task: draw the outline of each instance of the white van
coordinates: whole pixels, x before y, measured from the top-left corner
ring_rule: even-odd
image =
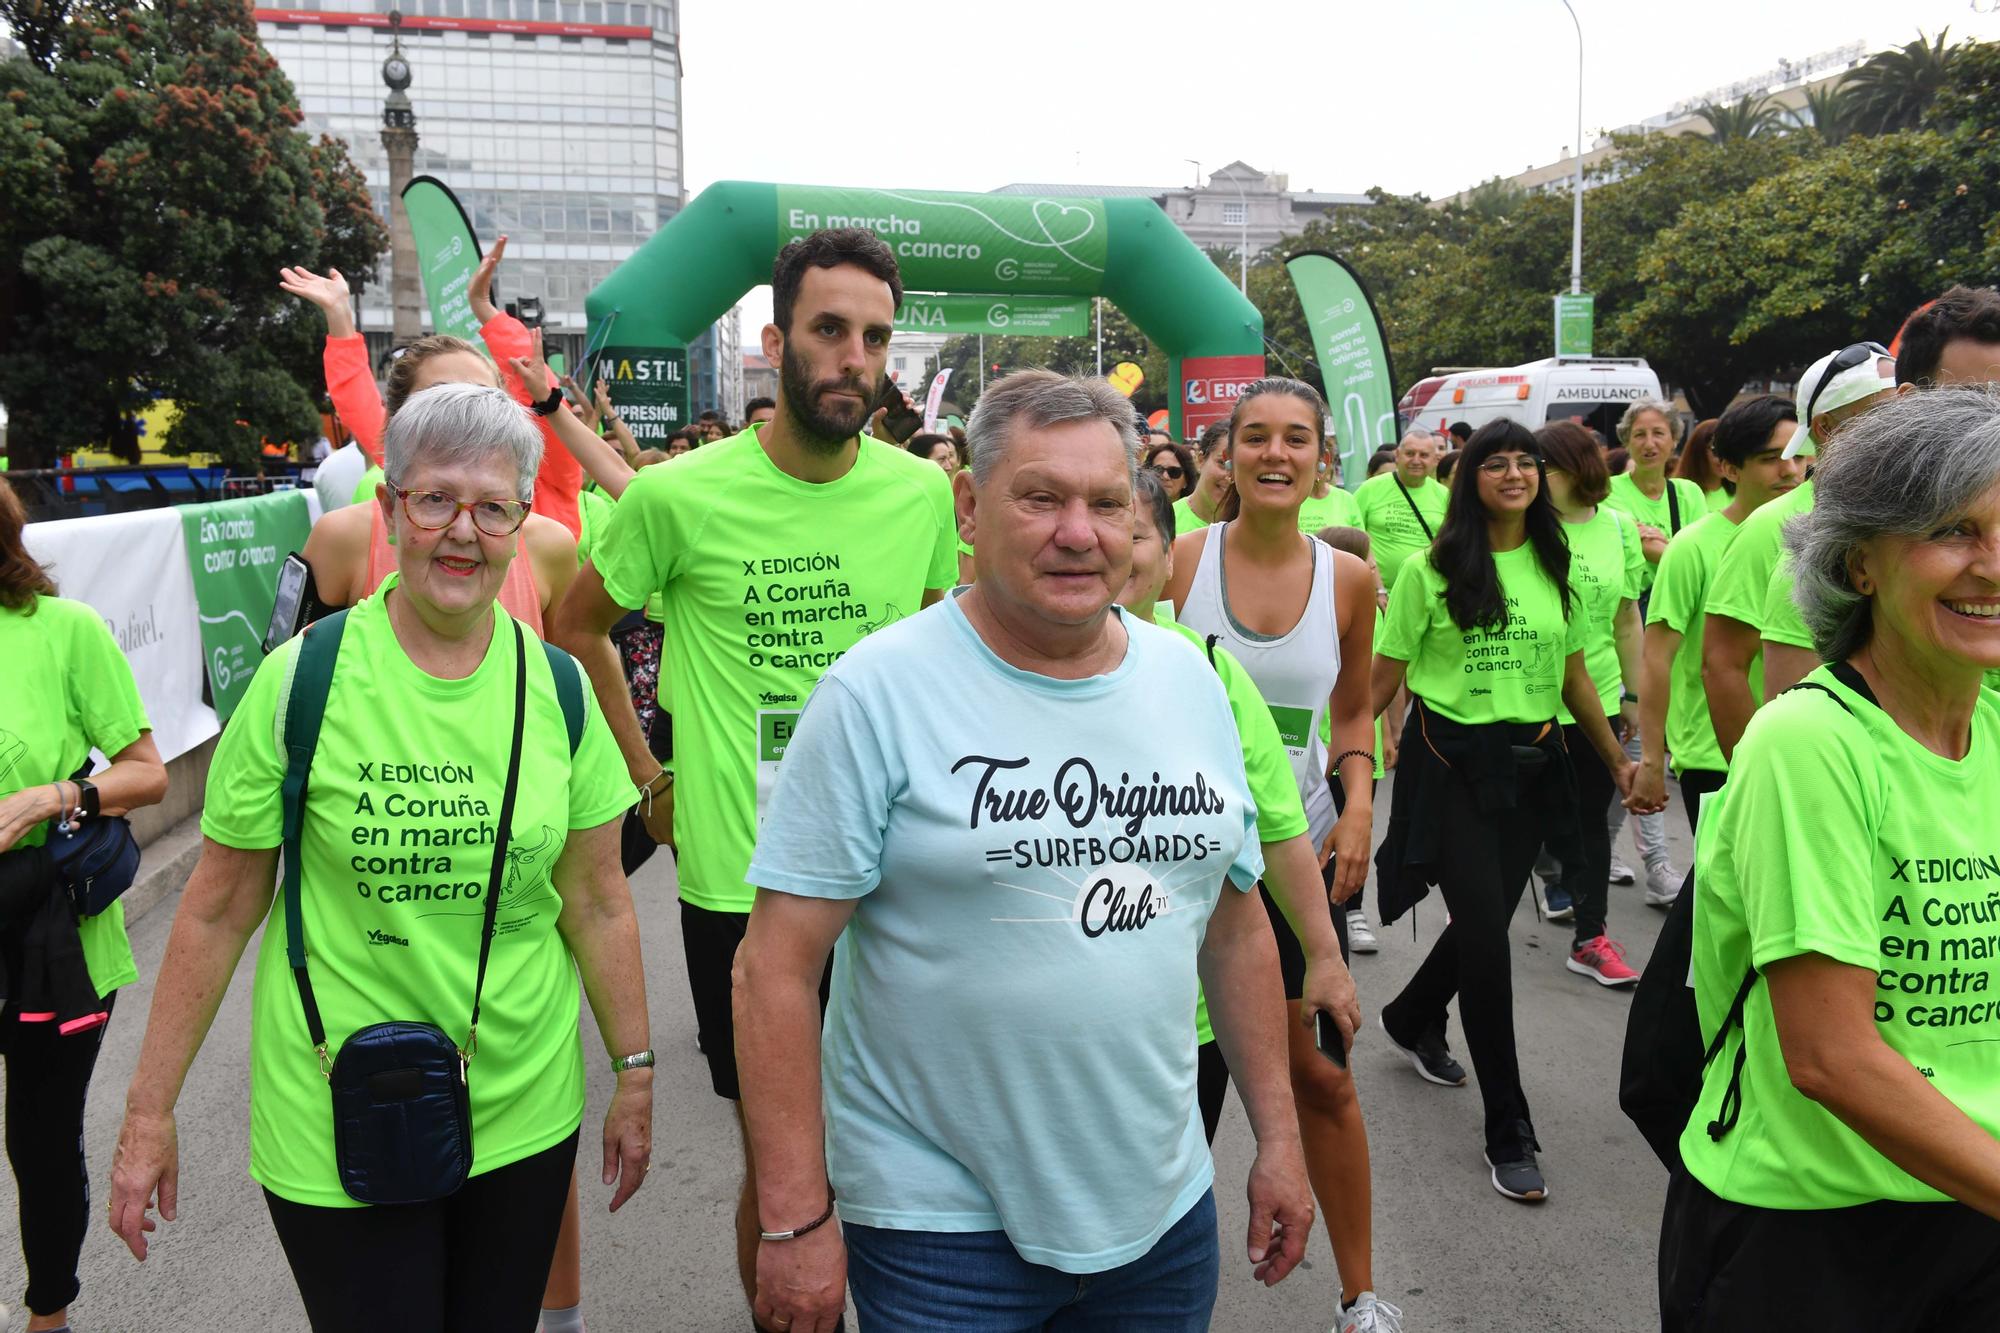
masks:
[[[1398,418],[1404,430],[1418,425],[1440,432],[1461,421],[1475,429],[1494,419],[1511,418],[1532,430],[1550,421],[1572,419],[1596,430],[1614,444],[1616,425],[1629,403],[1643,399],[1664,400],[1658,378],[1643,358],[1553,357],[1509,368],[1447,369],[1417,382],[1398,404]]]

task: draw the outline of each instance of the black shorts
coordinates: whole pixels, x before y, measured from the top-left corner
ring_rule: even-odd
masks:
[[[1302,996],[1307,961],[1302,946],[1269,890],[1260,883],[1258,890],[1263,900],[1276,939],[1281,975],[1287,1000],[1299,1000]],[[1344,963],[1349,960],[1349,944],[1344,909],[1335,909],[1327,898],[1322,897],[1319,901],[1328,910]]]
[[[741,1101],[734,1047],[732,970],[734,955],[745,935],[749,914],[722,912],[698,907],[683,900],[680,905],[684,952],[697,1026],[698,1044],[709,1065],[713,1089],[717,1096],[734,1101]],[[828,1002],[832,964],[830,958],[820,984],[819,996],[822,1016]]]
[[[1731,1333],[1783,1329],[1810,1329],[1834,1333],[1969,1333],[2000,1328],[2000,1223],[1957,1202],[1920,1203],[1883,1201],[1842,1208],[1792,1210],[1748,1206],[1721,1199],[1683,1169],[1675,1172],[1669,1187],[1659,1254],[1660,1302],[1665,1333]]]

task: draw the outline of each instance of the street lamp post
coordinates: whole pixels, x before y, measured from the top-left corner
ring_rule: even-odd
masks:
[[[1583,168],[1583,82],[1584,48],[1580,21],[1570,0],[1562,0],[1576,28],[1578,47],[1578,85],[1576,138],[1574,146],[1575,158],[1575,171],[1573,185],[1573,226],[1571,280],[1570,292],[1573,296],[1582,292]]]
[[[1231,182],[1239,196],[1239,206],[1241,210],[1239,215],[1240,231],[1239,254],[1239,289],[1247,298],[1247,198],[1237,177],[1231,176]]]

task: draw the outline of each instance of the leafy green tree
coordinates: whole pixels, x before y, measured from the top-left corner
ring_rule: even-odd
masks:
[[[1809,87],[1804,90],[1804,106],[1789,114],[1793,124],[1804,130],[1810,130],[1828,147],[1837,147],[1854,132],[1857,101],[1844,80],[1837,80],[1822,87]]]
[[[1920,29],[1914,40],[1902,46],[1878,52],[1850,75],[1847,83],[1856,96],[1856,126],[1867,133],[1886,134],[1918,126],[1925,110],[1947,83],[1951,66],[1961,49],[1948,46],[1948,27],[1927,40]]]
[[[0,397],[8,406],[11,461],[17,466],[48,465],[58,453],[105,441],[135,446],[128,418],[156,396],[174,399],[182,410],[165,443],[172,451],[214,453],[233,463],[254,463],[261,439],[310,439],[315,432],[319,320],[277,291],[276,270],[289,262],[337,268],[366,280],[387,240],[361,176],[338,141],[305,136],[292,86],[257,40],[251,11],[237,0],[186,0],[161,8],[125,0],[0,0],[0,13],[27,54],[0,68],[0,296]]]
[[[1970,41],[1953,48],[1942,85],[1924,112],[1922,123],[1928,129],[1978,131],[2000,129],[2000,43]]]
[[[1698,412],[1714,413],[1752,376],[1793,372],[1831,348],[1865,337],[1886,339],[1914,307],[1954,282],[1989,283],[2000,249],[2000,136],[1907,132],[1853,138],[1732,195],[1708,197],[1651,240],[1637,265],[1643,293],[1621,320],[1622,335],[1643,347],[1664,375],[1680,383]]]
[[[1712,127],[1707,137],[1714,143],[1723,144],[1781,132],[1786,122],[1785,112],[1770,96],[1759,94],[1745,94],[1732,104],[1707,103],[1696,109],[1698,114]]]

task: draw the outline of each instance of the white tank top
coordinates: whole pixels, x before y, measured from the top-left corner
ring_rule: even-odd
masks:
[[[1223,556],[1230,521],[1211,527],[1184,607],[1177,612],[1179,622],[1233,654],[1253,679],[1271,712],[1289,755],[1315,847],[1323,844],[1337,818],[1326,776],[1329,755],[1319,735],[1341,667],[1335,595],[1333,550],[1320,540],[1301,536],[1312,551],[1313,577],[1307,604],[1295,625],[1283,635],[1265,636],[1244,628],[1229,611]]]

